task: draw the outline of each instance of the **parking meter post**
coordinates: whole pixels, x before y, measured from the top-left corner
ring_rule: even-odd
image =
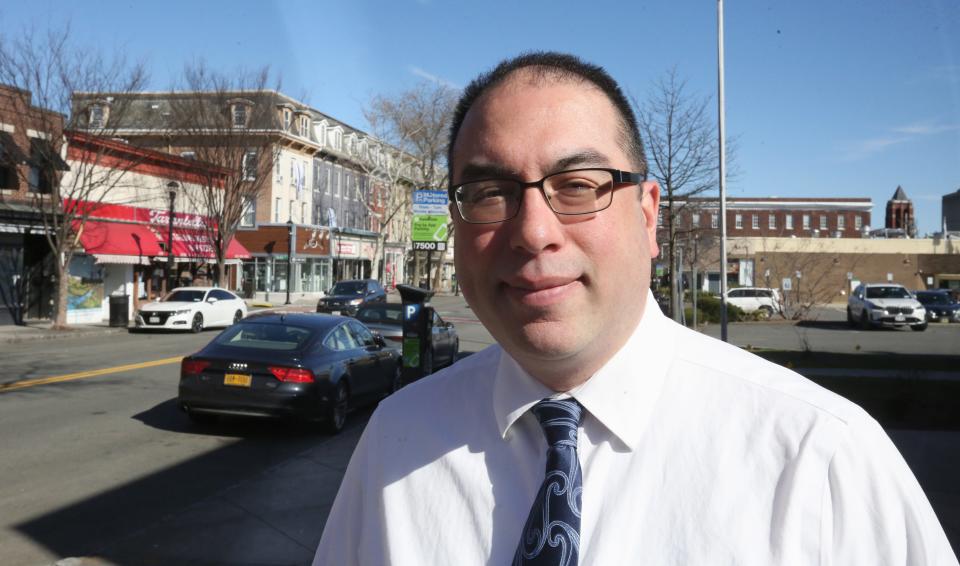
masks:
[[[432,308],[429,304],[429,299],[433,296],[434,292],[417,287],[402,284],[395,286],[401,295],[403,318],[402,369],[402,379],[404,383],[409,383],[418,379],[424,375],[424,363],[430,343],[432,332]]]

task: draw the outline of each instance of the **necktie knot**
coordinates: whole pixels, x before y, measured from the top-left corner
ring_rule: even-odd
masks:
[[[550,448],[556,448],[566,446],[576,449],[577,445],[577,433],[582,417],[583,408],[574,398],[566,399],[545,399],[537,403],[531,410],[537,418],[540,424]]]

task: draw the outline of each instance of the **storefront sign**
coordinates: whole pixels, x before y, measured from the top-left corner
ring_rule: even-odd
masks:
[[[330,232],[325,228],[299,228],[297,234],[298,252],[309,255],[328,255],[330,250]]]
[[[343,257],[359,257],[359,246],[354,242],[338,242],[337,247],[337,255]]]

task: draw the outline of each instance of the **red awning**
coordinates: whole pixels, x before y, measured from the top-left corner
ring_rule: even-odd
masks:
[[[135,256],[144,258],[163,254],[156,235],[147,226],[143,225],[112,222],[100,222],[87,220],[80,229],[79,222],[74,223],[75,230],[80,230],[79,240],[87,253],[93,255],[112,255]]]
[[[175,257],[214,259],[216,256],[214,248],[206,234],[200,230],[193,230],[175,227],[173,231],[173,252]],[[248,250],[234,238],[228,244],[226,251],[226,259],[248,259],[252,257]],[[165,243],[167,239],[168,229],[157,227],[156,231],[160,241]],[[162,251],[160,255],[166,255]]]

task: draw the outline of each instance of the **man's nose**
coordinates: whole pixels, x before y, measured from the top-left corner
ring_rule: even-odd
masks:
[[[531,187],[524,191],[521,197],[520,208],[517,215],[507,222],[510,232],[510,243],[512,248],[530,253],[539,253],[552,247],[560,246],[564,239],[563,227],[559,218],[550,207],[543,192],[537,188]]]

